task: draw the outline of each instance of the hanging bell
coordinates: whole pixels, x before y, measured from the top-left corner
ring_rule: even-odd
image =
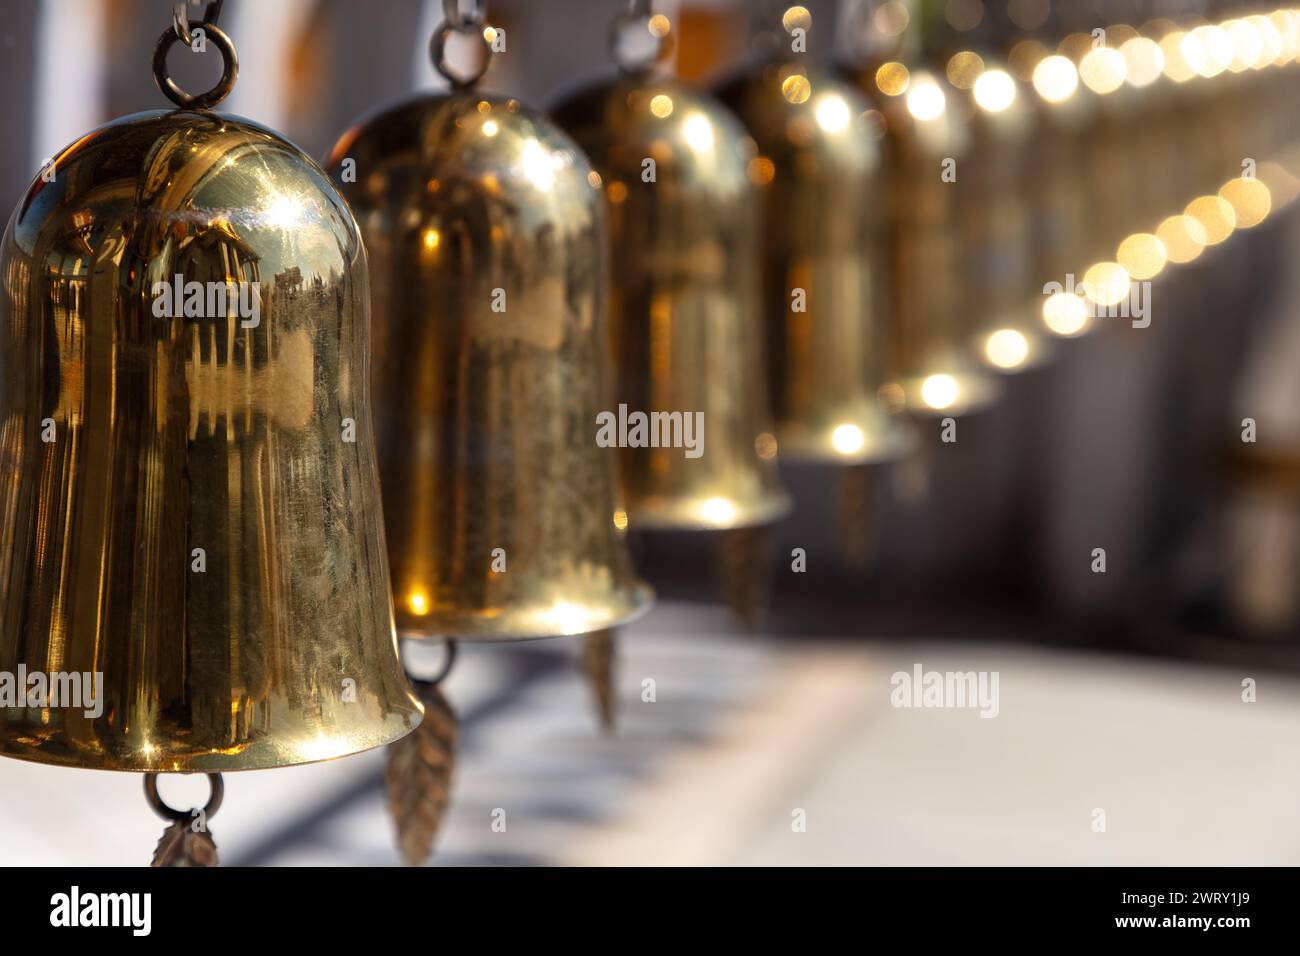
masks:
[[[653,74],[649,64],[623,61],[621,74],[581,90],[558,106],[553,115],[589,155],[604,184],[612,253],[612,316],[620,432],[624,432],[622,477],[630,526],[636,530],[741,529],[769,525],[784,516],[791,505],[775,474],[777,443],[768,412],[761,310],[758,303],[758,208],[748,169],[756,153],[741,124],[714,99],[669,77]],[[664,16],[651,17],[648,4],[637,4],[616,23],[616,37],[626,23],[659,37],[667,28]],[[636,422],[651,422],[638,437]]]
[[[1002,374],[1020,373],[1043,364],[1049,354],[1041,318],[1043,280],[1033,283],[1032,213],[1025,190],[1034,113],[1014,78],[986,48],[983,56],[973,50],[960,50],[949,59],[946,70],[952,89],[952,108],[964,112],[972,142],[961,167],[958,192],[958,215],[964,297],[973,319],[972,346],[979,361]]]
[[[906,432],[882,402],[878,392],[887,381],[878,286],[879,227],[886,199],[879,143],[880,126],[869,121],[870,104],[855,87],[790,55],[777,55],[758,63],[718,89],[720,98],[741,118],[757,145],[758,155],[749,162],[748,174],[762,195],[762,296],[769,370],[769,394],[782,458],[815,463],[866,464],[899,458],[908,447]]]
[[[872,51],[856,71],[885,128],[889,206],[887,215],[885,313],[890,318],[891,382],[885,391],[890,400],[919,415],[961,415],[984,409],[997,397],[999,386],[975,360],[969,347],[979,320],[964,297],[960,280],[962,243],[959,219],[959,167],[970,145],[970,130],[962,114],[949,100],[953,92],[944,79],[926,68],[924,23],[903,18],[912,25],[893,34],[894,50],[875,37],[859,45]],[[871,18],[870,30],[879,31],[881,18]]]
[[[1051,53],[1036,37],[1024,37],[1013,45],[1008,58],[1016,77],[1024,83],[1024,105],[1033,115],[1033,132],[1021,159],[1031,172],[1022,183],[1033,211],[1030,232],[1030,290],[1041,292],[1037,313],[1046,335],[1068,339],[1086,333],[1090,328],[1089,304],[1076,288],[1091,253],[1091,196],[1081,185],[1087,178],[1083,140],[1088,110],[1077,92],[1078,77],[1069,59]]]
[[[0,754],[70,767],[147,772],[219,772],[276,767],[342,756],[391,742],[413,730],[422,716],[397,659],[370,424],[366,263],[358,232],[347,206],[315,163],[283,138],[255,124],[209,111],[232,87],[237,67],[232,44],[210,19],[201,25],[226,62],[217,88],[193,98],[167,78],[166,52],[190,27],[162,35],[154,62],[159,85],[181,109],[133,114],[84,136],[55,157],[18,203],[0,249],[0,673],[27,676],[0,706]],[[169,861],[184,841],[183,825],[159,855]]]
[[[449,660],[440,678],[416,682],[431,718],[414,736],[390,748],[387,781],[390,808],[405,861],[415,866],[429,857],[446,809],[454,763],[456,718],[438,686],[449,669],[456,640],[489,641],[587,634],[593,646],[610,645],[613,629],[646,611],[653,595],[633,573],[626,547],[627,516],[619,501],[616,457],[596,444],[596,416],[609,406],[610,369],[604,301],[607,294],[600,182],[579,150],[548,119],[516,101],[473,91],[490,62],[495,36],[482,3],[462,15],[455,0],[444,0],[445,20],[430,42],[433,63],[453,85],[450,93],[423,94],[384,110],[344,134],[333,151],[329,167],[359,218],[371,266],[375,340],[374,360],[380,463],[399,630],[413,638],[447,637]],[[447,44],[455,34],[483,40],[480,68],[462,76],[448,63]],[[612,702],[612,660],[597,675],[599,697]]]
[[[452,3],[447,20],[433,38],[434,60],[455,84],[451,92],[421,95],[380,112],[343,135],[329,165],[359,219],[370,261],[375,343],[373,369],[380,464],[399,631],[413,637],[444,635],[475,642],[597,632],[624,623],[648,608],[651,594],[632,572],[625,541],[627,518],[618,498],[615,454],[596,445],[597,414],[610,407],[601,183],[575,145],[543,116],[514,100],[477,92],[445,64],[445,46],[451,33],[491,32],[478,18],[461,19]]]

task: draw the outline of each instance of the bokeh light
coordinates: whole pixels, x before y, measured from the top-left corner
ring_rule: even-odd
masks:
[[[979,106],[989,112],[1002,112],[1011,106],[1015,100],[1017,92],[1014,79],[1004,71],[997,68],[985,72],[976,80],[973,90],[974,98]]]
[[[1061,103],[1071,98],[1076,92],[1079,82],[1078,72],[1073,63],[1066,57],[1055,54],[1042,59],[1035,68],[1032,81],[1035,89],[1043,99],[1050,103]]]
[[[1138,233],[1126,237],[1118,246],[1116,260],[1134,280],[1147,280],[1153,278],[1163,270],[1168,261],[1168,255],[1163,243],[1154,233]]]

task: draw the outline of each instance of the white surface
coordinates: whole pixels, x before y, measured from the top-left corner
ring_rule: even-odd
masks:
[[[451,811],[437,852],[437,863],[994,864],[1300,864],[1300,825],[1294,803],[1300,788],[1300,680],[1175,663],[1011,646],[766,642],[728,632],[721,613],[666,603],[632,628],[622,641],[622,734],[605,740],[595,732],[587,689],[572,665],[548,672],[467,731]],[[380,788],[374,785],[312,827],[294,826],[339,796],[378,778],[383,756],[370,754],[308,767],[227,776],[226,804],[211,825],[224,859],[288,864],[396,864]],[[146,861],[163,826],[145,807],[138,777],[0,761],[0,864],[132,864]],[[919,662],[928,670],[998,670],[1001,716],[982,720],[974,710],[897,710],[889,704],[890,674]],[[501,646],[465,649],[449,691],[461,712],[472,713],[496,691],[516,653],[574,654],[578,643],[558,641],[517,651]],[[204,797],[200,780],[166,780],[163,789],[178,803]],[[1242,703],[1240,681],[1247,675],[1258,681],[1258,703]],[[657,702],[640,702],[641,682],[649,676],[657,682]],[[791,810],[807,811],[807,833],[791,832]],[[1091,832],[1093,808],[1106,810],[1106,833]],[[506,833],[490,828],[495,808],[506,810]],[[258,849],[279,835],[274,853]]]

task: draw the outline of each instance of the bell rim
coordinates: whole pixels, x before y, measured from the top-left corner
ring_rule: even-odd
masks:
[[[398,733],[387,732],[361,748],[351,745],[339,750],[308,756],[301,754],[293,758],[276,758],[277,746],[273,740],[261,748],[270,754],[269,759],[240,764],[239,755],[221,755],[224,759],[212,760],[210,755],[182,766],[162,761],[125,762],[120,765],[96,764],[78,761],[75,754],[64,759],[34,751],[13,749],[0,737],[0,758],[21,760],[25,762],[76,770],[88,770],[110,773],[156,773],[160,774],[227,773],[277,769],[326,762],[360,754],[386,746],[402,739],[417,729],[424,720],[424,708],[413,694],[409,698],[411,710],[390,709],[389,715],[419,716],[417,721],[404,720]]]
[[[831,433],[834,429],[829,426],[814,429],[803,426],[777,425],[778,444],[780,451],[780,462],[788,464],[846,466],[882,464],[897,461],[906,457],[915,448],[915,437],[899,416],[882,411],[878,418],[843,418],[836,423],[857,426],[865,436],[861,449],[851,452],[836,450]]]
[[[957,370],[942,370],[937,368],[933,371],[900,379],[896,383],[903,391],[904,398],[903,413],[914,418],[927,419],[968,416],[988,411],[995,405],[1004,388],[1005,375],[995,374],[994,369],[981,363],[969,369]],[[956,380],[961,387],[962,398],[944,407],[936,407],[925,402],[921,394],[923,383],[933,375],[946,375]]]
[[[639,582],[621,589],[624,610],[593,626],[574,631],[560,632],[510,629],[498,623],[512,619],[508,617],[492,619],[461,614],[441,617],[432,613],[419,619],[429,625],[416,629],[399,623],[397,627],[399,639],[417,641],[443,641],[450,640],[470,644],[497,644],[526,642],[577,637],[624,626],[642,617],[650,611],[655,602],[655,591],[648,583]]]
[[[704,502],[712,500],[710,496],[698,495],[684,501],[679,500],[667,507],[628,506],[629,530],[640,531],[675,531],[700,532],[737,530],[775,525],[785,519],[793,510],[793,498],[784,490],[769,493],[759,498],[741,502],[733,519],[723,522],[712,522],[687,516],[699,513]]]
[[[1044,368],[1054,363],[1059,356],[1062,338],[1054,336],[1030,323],[1017,325],[991,326],[973,337],[980,369],[993,373],[999,378],[1003,379]],[[1027,344],[1027,356],[1021,363],[1009,367],[1001,366],[991,360],[980,345],[993,333],[1004,329],[1015,332],[1025,337]]]

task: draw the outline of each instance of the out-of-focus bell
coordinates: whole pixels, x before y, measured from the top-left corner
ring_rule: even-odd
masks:
[[[870,104],[856,87],[784,54],[762,61],[719,89],[720,98],[742,119],[759,151],[749,163],[749,178],[759,186],[763,213],[762,307],[765,316],[770,398],[782,457],[790,460],[860,465],[897,458],[907,449],[906,433],[877,394],[887,380],[878,289],[880,225],[887,200],[878,140],[884,129],[869,118]]]
[[[1031,250],[1029,292],[1040,292],[1037,311],[1043,329],[1050,335],[1069,339],[1087,332],[1090,323],[1089,306],[1083,295],[1075,290],[1091,253],[1091,219],[1090,196],[1080,185],[1086,178],[1083,136],[1089,113],[1078,90],[1077,71],[1070,60],[1054,53],[1036,36],[1022,36],[1010,47],[1008,59],[1011,72],[1022,82],[1023,104],[1033,115],[1033,133],[1020,159],[1029,173],[1022,182],[1032,211],[1029,244]]]
[[[220,89],[193,99],[169,87],[181,110],[138,113],[101,127],[60,152],[23,197],[7,227],[0,255],[0,673],[48,676],[49,699],[0,706],[0,754],[66,766],[145,772],[231,771],[282,766],[349,754],[394,741],[418,725],[421,712],[398,663],[370,424],[366,263],[353,215],[320,168],[288,141],[253,123],[208,111],[234,83],[235,56],[224,33],[203,24],[228,64]],[[54,698],[55,680],[82,682],[78,706]],[[170,30],[160,43],[156,71],[165,85],[165,53],[175,37]]]
[[[974,50],[960,50],[948,60],[947,69],[954,109],[967,112],[972,142],[962,163],[958,186],[958,207],[966,308],[971,311],[974,326],[972,345],[979,361],[1002,373],[1019,373],[1042,363],[1048,353],[1041,317],[1043,280],[1033,281],[1032,215],[1027,193],[1029,147],[1035,113],[1013,77],[986,48],[982,55]]]
[[[783,517],[790,503],[778,480],[775,465],[777,442],[770,421],[766,391],[761,307],[757,303],[758,207],[749,174],[756,149],[737,120],[713,98],[649,69],[633,69],[580,90],[558,106],[553,115],[588,154],[604,183],[613,260],[611,309],[618,403],[631,414],[670,415],[683,424],[673,439],[624,449],[622,475],[630,526],[636,530],[732,529],[764,526]],[[685,446],[685,423],[703,422],[694,449]]]
[[[346,133],[332,152],[331,167],[360,222],[370,261],[375,343],[373,367],[380,465],[399,631],[414,637],[439,636],[484,641],[576,634],[617,626],[649,607],[650,593],[632,571],[625,544],[627,517],[618,498],[616,452],[597,447],[597,415],[611,408],[605,297],[604,215],[599,180],[575,145],[543,116],[516,101],[462,88],[443,94],[424,94],[383,111]]]
[[[952,91],[943,78],[926,69],[917,53],[919,25],[900,32],[904,44],[891,51],[879,47],[857,67],[860,79],[884,121],[890,199],[886,245],[888,261],[886,313],[893,324],[890,332],[892,395],[913,414],[956,415],[980,411],[996,398],[999,386],[973,358],[971,344],[978,318],[960,291],[961,248],[958,214],[958,167],[968,148],[970,132],[963,113],[947,101]]]

